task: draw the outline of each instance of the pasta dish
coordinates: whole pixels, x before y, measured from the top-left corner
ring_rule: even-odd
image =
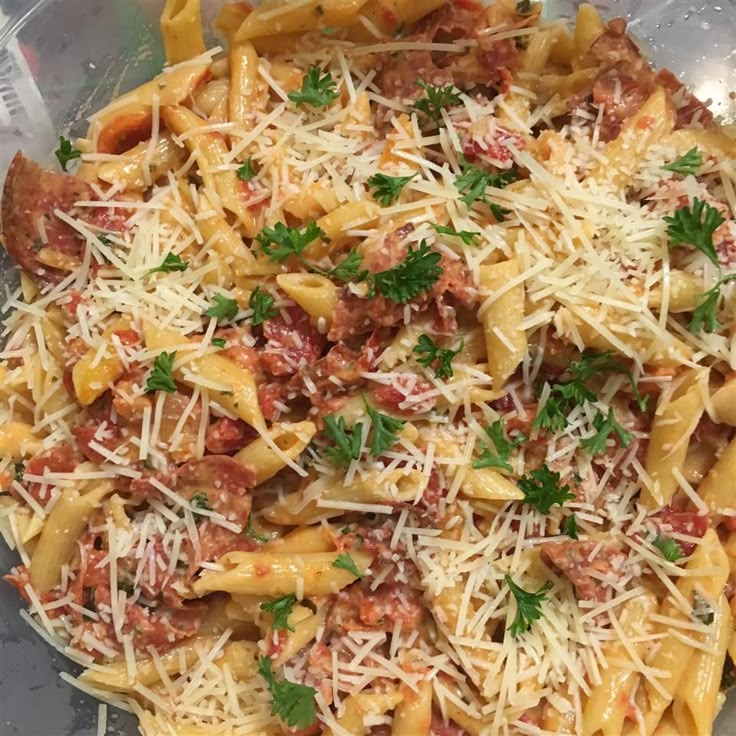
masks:
[[[669,70],[654,70],[619,19],[603,21],[592,5],[582,4],[574,21],[541,19],[542,4],[525,0],[268,0],[255,6],[223,3],[213,25],[220,46],[208,48],[200,0],[167,0],[160,20],[167,62],[159,75],[93,114],[83,137],[57,141],[55,172],[16,154],[2,196],[2,241],[20,270],[20,285],[6,296],[0,371],[0,530],[19,562],[5,577],[28,604],[21,614],[35,631],[82,669],[63,678],[100,699],[101,733],[109,704],[136,713],[143,736],[472,736],[568,734],[578,736],[707,736],[736,678],[736,132],[722,123]]]

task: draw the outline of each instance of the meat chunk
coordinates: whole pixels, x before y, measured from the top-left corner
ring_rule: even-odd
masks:
[[[299,307],[290,307],[287,318],[281,315],[268,320],[264,323],[263,330],[267,343],[260,355],[260,362],[266,372],[274,376],[292,376],[301,368],[308,366],[320,357],[326,340],[311,323],[308,314]]]
[[[38,252],[42,246],[42,238],[38,227],[41,222],[49,242],[44,247],[80,261],[83,253],[84,243],[77,233],[54,214],[57,209],[73,215],[75,202],[94,198],[94,192],[86,182],[72,176],[57,174],[43,169],[18,152],[12,162],[5,182],[2,200],[2,237],[6,250],[16,263],[27,273],[43,283],[58,283],[68,274],[64,271],[47,266],[38,260]]]
[[[702,538],[709,527],[709,520],[707,515],[698,514],[694,511],[679,511],[668,505],[647,519],[657,530],[661,534],[665,536],[674,533],[693,537]],[[694,543],[677,540],[678,545],[684,555],[691,555],[695,548]]]
[[[241,420],[235,420],[225,417],[221,417],[212,422],[207,428],[205,438],[205,445],[208,451],[216,455],[222,455],[239,450],[257,437],[257,432]]]
[[[408,631],[418,627],[422,622],[425,611],[419,594],[411,589],[394,583],[381,585],[375,591],[371,591],[361,586],[351,586],[343,590],[338,594],[331,620],[336,629],[341,632],[356,630],[376,630],[392,632],[397,621]]]
[[[675,105],[677,116],[676,128],[686,128],[698,125],[708,129],[714,127],[714,116],[705,104],[689,91],[681,81],[668,69],[662,69],[657,74],[655,78],[658,85],[665,87],[671,94]]]
[[[584,600],[602,602],[606,600],[606,592],[609,588],[606,578],[610,576],[618,577],[626,559],[626,553],[616,545],[591,541],[565,541],[563,542],[548,542],[541,546],[542,558],[551,564],[573,584],[577,598]]]

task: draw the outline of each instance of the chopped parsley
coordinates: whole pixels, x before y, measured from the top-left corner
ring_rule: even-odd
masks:
[[[715,620],[715,612],[714,608],[710,602],[706,597],[695,591],[693,595],[692,610],[692,617],[701,622],[707,625],[712,625]]]
[[[462,195],[460,198],[469,208],[478,200],[485,202],[486,198],[485,192],[487,187],[503,188],[518,178],[516,170],[512,168],[501,172],[489,172],[466,162],[465,158],[461,158],[461,173],[455,177],[454,185]]]
[[[506,574],[504,578],[517,604],[517,609],[515,617],[508,629],[514,638],[529,630],[533,622],[541,617],[541,604],[548,599],[546,593],[552,588],[552,584],[549,580],[535,592],[528,592],[515,583],[510,575]]]
[[[205,311],[206,316],[216,319],[218,324],[234,320],[239,311],[239,305],[236,299],[226,297],[218,293],[213,296],[214,304]]]
[[[705,255],[714,265],[718,267],[718,256],[713,243],[713,233],[726,221],[718,209],[695,197],[691,206],[686,206],[679,209],[670,217],[663,217],[668,226],[667,233],[670,239],[670,246],[691,245]]]
[[[669,164],[662,166],[662,169],[687,176],[688,175],[695,175],[697,171],[703,164],[703,158],[697,147],[693,147],[686,154]]]
[[[195,514],[199,510],[212,511],[207,494],[203,492],[193,494],[189,502]]]
[[[325,233],[312,221],[302,232],[298,228],[288,227],[282,223],[276,223],[273,228],[265,227],[261,233],[256,238],[263,253],[273,260],[282,263],[292,256],[300,258],[308,245],[318,238],[325,238]]]
[[[176,355],[176,351],[169,353],[163,352],[155,358],[152,370],[148,377],[145,390],[146,392],[161,391],[168,393],[172,393],[176,391],[176,386],[173,376],[173,367]]]
[[[368,271],[359,269],[363,261],[363,256],[354,249],[351,249],[343,260],[335,267],[327,271],[323,271],[312,266],[309,267],[317,273],[329,278],[345,282],[357,282],[365,280],[369,275]]]
[[[263,656],[259,659],[258,668],[259,673],[267,683],[271,696],[271,714],[279,717],[291,728],[306,728],[316,722],[317,718],[314,698],[317,692],[314,688],[284,680],[277,680],[272,669],[271,659],[267,656]]]
[[[156,273],[182,272],[187,270],[189,266],[188,262],[182,260],[179,255],[172,253],[168,253],[160,265],[148,271],[147,274],[149,276]]]
[[[571,493],[568,485],[560,486],[560,474],[550,470],[547,465],[542,465],[539,469],[533,470],[530,474],[520,478],[517,483],[524,496],[523,502],[534,507],[541,513],[547,515],[553,505],[563,505],[565,501],[574,499],[575,495]]]
[[[353,559],[349,553],[343,551],[335,560],[332,564],[333,567],[346,570],[360,580],[363,576],[357,567]]]
[[[670,537],[657,534],[652,543],[652,544],[662,555],[668,562],[676,562],[684,556],[680,547],[676,540]]]
[[[459,238],[464,244],[469,246],[478,244],[477,239],[480,237],[481,233],[476,231],[456,231],[453,227],[431,224],[432,227],[437,233]]]
[[[417,174],[409,176],[391,176],[381,173],[377,173],[367,180],[368,186],[373,190],[372,195],[376,202],[383,206],[389,206],[397,201],[403,189]]]
[[[575,540],[579,540],[579,530],[576,517],[573,513],[565,518],[562,528],[562,533]]]
[[[439,126],[442,119],[442,110],[447,107],[461,103],[460,92],[452,85],[448,85],[444,87],[429,85],[420,80],[417,83],[424,92],[424,97],[418,99],[413,102],[411,107],[422,113],[429,121],[433,122],[435,126]]]
[[[251,293],[248,304],[253,313],[251,318],[253,326],[261,325],[267,320],[277,315],[279,311],[274,308],[274,298],[268,293],[262,291],[258,285]]]
[[[495,452],[492,452],[488,446],[485,446],[481,454],[472,464],[473,468],[478,469],[492,467],[503,469],[510,473],[513,469],[509,461],[512,453],[520,444],[526,440],[525,435],[520,435],[513,441],[506,438],[504,431],[504,423],[503,419],[498,419],[489,427],[485,431],[488,436],[492,441]]]
[[[302,85],[300,90],[288,93],[288,99],[297,104],[308,104],[314,107],[320,107],[327,106],[340,96],[330,71],[322,74],[322,69],[318,66],[312,66],[307,71],[302,81]]]
[[[250,538],[260,543],[265,543],[269,541],[269,537],[267,536],[258,534],[253,528],[252,523],[252,515],[249,515],[244,532],[245,536]]]
[[[427,368],[433,368],[436,377],[446,379],[453,377],[452,360],[463,350],[463,343],[455,350],[439,348],[435,342],[426,334],[419,335],[418,343],[413,349],[413,353],[417,354],[416,361],[421,365]]]
[[[253,167],[252,161],[252,157],[249,157],[239,168],[237,171],[237,177],[242,181],[250,181],[256,176],[256,172]]]
[[[364,400],[366,410],[372,422],[372,427],[373,433],[370,451],[373,456],[379,456],[394,446],[398,440],[398,433],[405,427],[406,422],[381,413],[372,407]]]
[[[224,338],[214,338],[211,340],[211,344],[215,347],[222,349],[226,348],[227,342]]]
[[[628,447],[634,435],[623,428],[616,419],[612,408],[610,408],[606,417],[599,411],[594,417],[592,422],[596,432],[591,436],[581,440],[580,445],[592,455],[603,454],[606,450],[608,437],[613,433],[617,436],[622,447]]]
[[[68,171],[68,164],[72,161],[81,158],[82,152],[79,150],[73,147],[71,141],[60,135],[59,140],[59,145],[55,152],[56,157],[64,173]]]
[[[410,248],[403,261],[390,269],[375,274],[370,277],[370,297],[374,296],[376,291],[386,298],[398,303],[405,303],[417,297],[425,291],[431,289],[444,271],[439,265],[441,258],[440,253],[431,250],[424,239],[417,249]]]
[[[292,594],[288,594],[276,600],[262,603],[259,609],[273,614],[273,630],[287,630],[293,632],[296,630],[288,622],[288,618],[291,614],[296,601],[296,595]]]
[[[13,477],[16,482],[22,482],[26,467],[24,463],[19,461],[13,463]]]
[[[717,320],[717,310],[721,287],[727,283],[736,280],[736,274],[731,274],[722,278],[709,290],[703,294],[703,301],[695,308],[689,328],[693,332],[698,332],[702,330],[709,333],[715,332],[722,327],[721,323]]]
[[[335,465],[344,467],[349,465],[352,461],[360,458],[362,442],[362,436],[363,424],[359,423],[351,428],[347,428],[344,417],[336,417],[332,414],[324,416],[325,433],[335,445],[325,448],[325,454]]]

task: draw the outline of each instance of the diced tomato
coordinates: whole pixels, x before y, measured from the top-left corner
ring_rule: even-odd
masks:
[[[668,506],[649,518],[663,534],[673,533],[702,538],[709,527],[709,520],[707,515],[702,515],[692,511],[679,511]],[[695,544],[678,540],[678,544],[684,555],[691,555],[695,548]]]
[[[141,339],[139,334],[134,329],[127,329],[123,330],[119,330],[114,333],[117,337],[122,345],[128,347],[138,345]]]
[[[292,376],[300,369],[308,366],[320,358],[325,344],[325,339],[311,323],[308,313],[298,307],[291,307],[288,311],[288,319],[280,315],[266,321],[263,326],[263,332],[267,342],[259,357],[266,371],[274,376]]]
[[[64,309],[71,318],[75,319],[76,317],[78,307],[83,304],[86,304],[87,301],[79,290],[72,290],[69,295],[69,299],[63,306]]]

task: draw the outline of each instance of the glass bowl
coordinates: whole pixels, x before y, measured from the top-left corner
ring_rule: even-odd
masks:
[[[154,76],[165,62],[158,32],[158,20],[164,0],[0,0],[0,180],[17,148],[41,163],[49,163],[59,134],[76,135],[84,133],[86,117],[123,92]],[[704,100],[711,99],[713,112],[734,124],[736,117],[736,0],[709,2],[685,0],[599,0],[596,4],[605,18],[621,16],[629,18],[631,32],[658,66],[670,68]],[[46,644],[19,618],[20,600],[10,586],[0,585],[0,735],[6,736],[96,736],[97,732],[97,701],[77,691],[57,677],[60,672],[75,669]],[[715,736],[736,736],[736,698],[731,698],[719,718]],[[107,735],[126,736],[136,733],[134,718],[110,711]],[[578,3],[573,0],[545,0],[545,17],[573,16]],[[0,249],[0,287],[12,284],[18,276]],[[13,555],[0,543],[0,568],[4,572],[17,562]],[[224,0],[202,0],[210,20]]]

